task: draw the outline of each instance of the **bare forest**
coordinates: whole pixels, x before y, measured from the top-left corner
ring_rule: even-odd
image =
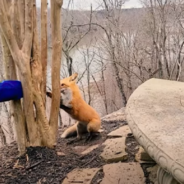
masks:
[[[131,9],[122,9],[123,1],[117,0],[113,1],[107,0],[103,0],[100,10],[95,10],[91,5],[91,11],[83,11],[68,9],[62,9],[60,15],[62,18],[62,25],[56,27],[58,34],[62,32],[62,59],[61,67],[53,62],[57,54],[57,50],[54,57],[53,52],[54,48],[52,24],[54,19],[52,16],[52,8],[47,11],[48,21],[45,25],[48,31],[46,48],[41,47],[48,50],[47,67],[45,71],[48,77],[43,80],[47,81],[45,88],[49,90],[53,89],[54,74],[53,73],[53,67],[60,68],[60,78],[66,77],[75,72],[79,73],[78,83],[84,98],[87,103],[91,105],[103,116],[126,106],[127,100],[136,88],[145,81],[151,78],[157,78],[181,81],[184,81],[184,68],[183,64],[184,56],[184,1],[160,0],[150,0],[142,1],[143,8]],[[0,146],[9,143],[16,138],[14,134],[16,128],[9,103],[0,103]],[[38,35],[36,35],[34,49],[36,50],[37,44],[44,44],[43,40],[39,39],[43,32],[41,23],[43,15],[41,9],[37,8],[36,14],[37,18],[35,24],[38,28]],[[4,46],[3,36],[1,36],[0,66],[0,81],[5,80],[11,77],[4,74],[6,69],[4,62],[3,51]],[[61,110],[58,117],[58,125],[61,126],[71,123],[72,120]],[[49,99],[47,99],[47,115],[49,118],[50,112]],[[24,44],[17,34],[16,36],[20,45]],[[44,60],[45,55],[41,55],[39,59]],[[56,132],[57,126],[53,125]],[[48,120],[44,119],[46,125]]]

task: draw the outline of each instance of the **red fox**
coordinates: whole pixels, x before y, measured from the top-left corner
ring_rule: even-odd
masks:
[[[101,122],[100,117],[96,111],[89,105],[84,101],[80,93],[80,91],[76,83],[76,79],[78,75],[76,72],[75,74],[74,74],[67,78],[62,79],[60,82],[61,94],[60,104],[60,108],[66,111],[71,117],[77,121],[74,125],[70,127],[66,130],[64,132],[61,136],[63,138],[67,138],[77,133],[77,139],[81,139],[83,133],[87,132],[89,133],[89,137],[91,137],[93,133],[97,133],[101,126]]]

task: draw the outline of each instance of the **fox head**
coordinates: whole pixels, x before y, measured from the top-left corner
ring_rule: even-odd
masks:
[[[60,79],[60,84],[61,100],[61,105],[65,105],[63,103],[67,102],[67,104],[70,102],[73,97],[72,95],[75,93],[75,96],[77,93],[79,97],[80,94],[79,89],[77,85],[76,84],[76,79],[78,75],[77,73],[74,74],[68,77],[61,80]],[[51,98],[52,98],[52,93],[50,92],[46,92],[46,95]]]
[[[68,77],[61,80],[60,82],[60,86],[61,92],[66,90],[68,88],[76,86],[76,80],[78,75],[79,74],[75,73],[74,74]]]

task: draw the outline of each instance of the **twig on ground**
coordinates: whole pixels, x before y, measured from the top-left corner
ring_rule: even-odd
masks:
[[[95,155],[91,160],[81,166],[83,167],[87,165],[93,161],[95,158],[96,160],[97,155]]]
[[[26,170],[32,169],[33,168],[39,165],[43,160],[40,161],[26,168]]]

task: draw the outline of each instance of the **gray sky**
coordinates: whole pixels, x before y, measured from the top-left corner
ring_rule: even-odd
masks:
[[[74,9],[85,10],[89,10],[92,3],[93,9],[95,9],[99,8],[101,0],[71,0],[72,3],[71,8]],[[124,8],[134,8],[141,7],[141,4],[139,0],[127,0],[127,1],[124,6]],[[68,4],[69,0],[64,0],[63,8],[67,8],[68,6]],[[40,6],[41,0],[36,0],[37,4],[37,6]],[[47,1],[50,2],[50,0]]]

